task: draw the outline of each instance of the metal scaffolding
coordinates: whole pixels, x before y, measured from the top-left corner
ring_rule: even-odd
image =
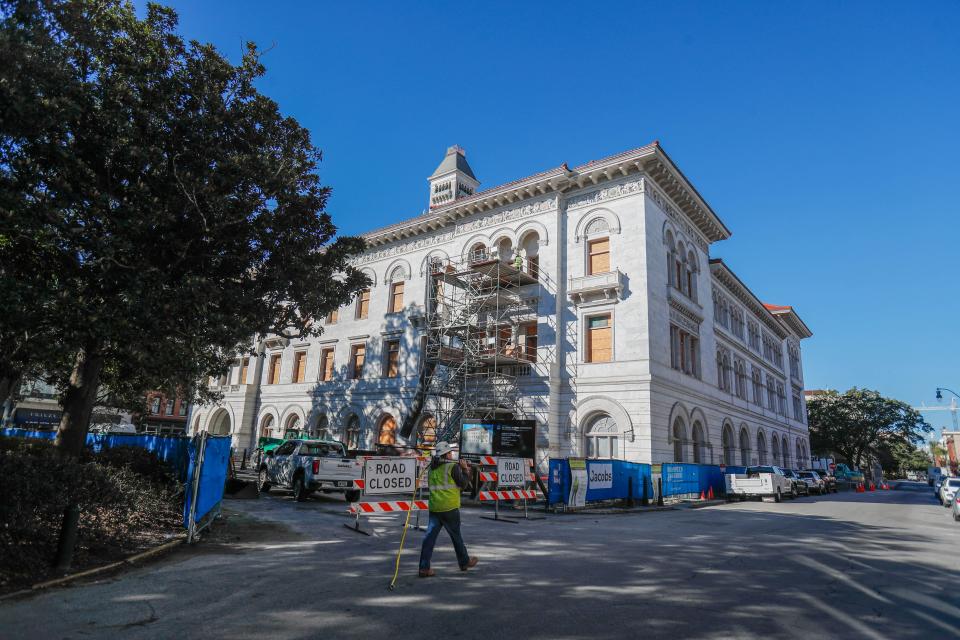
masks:
[[[435,416],[437,441],[455,439],[463,418],[483,420],[521,418],[526,416],[517,391],[516,376],[529,374],[531,364],[537,357],[537,307],[540,296],[540,281],[537,261],[519,257],[503,257],[487,250],[472,252],[466,261],[435,259],[429,265],[426,307],[426,330],[423,365],[411,419],[411,426],[424,412]],[[418,440],[422,440],[424,434],[418,433]]]

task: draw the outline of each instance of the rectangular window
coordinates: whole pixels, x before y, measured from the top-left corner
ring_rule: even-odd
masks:
[[[794,419],[802,422],[803,417],[802,414],[802,405],[801,400],[799,395],[793,394],[793,409]]]
[[[384,376],[390,378],[394,378],[399,376],[400,344],[399,340],[391,340],[385,342]]]
[[[249,362],[249,358],[245,357],[241,360],[239,379],[237,383],[242,385],[247,383],[248,368]]]
[[[322,350],[321,355],[321,381],[328,381],[332,380],[334,363],[334,348],[327,348]]]
[[[611,318],[609,314],[606,315],[587,318],[587,362],[597,363],[598,362],[608,362],[612,360],[612,335]]]
[[[292,381],[295,383],[300,383],[304,382],[305,376],[307,351],[299,351],[295,353],[294,368]]]
[[[603,238],[588,242],[588,275],[610,272],[610,243],[609,238]]]
[[[338,309],[334,309],[327,314],[325,321],[326,325],[332,325],[337,323],[338,321],[339,312]]]
[[[269,369],[268,384],[278,384],[280,380],[281,358],[281,354],[275,354],[270,356],[269,365]]]
[[[150,413],[156,415],[160,413],[160,405],[161,401],[160,397],[154,397],[151,402],[151,406]]]
[[[699,338],[672,324],[670,328],[671,352],[671,367],[699,379]]]
[[[356,319],[367,319],[369,314],[370,289],[364,289],[358,294],[356,309]]]
[[[172,416],[174,412],[174,400],[166,400],[164,414],[168,416]]]
[[[187,412],[188,404],[184,399],[179,399],[179,408],[178,415],[182,417],[186,416]]]
[[[353,379],[360,379],[362,376],[365,357],[365,344],[356,344],[351,347],[351,371]]]
[[[404,288],[405,284],[402,280],[398,282],[395,282],[391,285],[390,298],[388,313],[397,313],[403,310],[404,298]]]

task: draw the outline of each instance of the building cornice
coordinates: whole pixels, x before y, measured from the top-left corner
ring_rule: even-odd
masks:
[[[710,260],[711,275],[742,303],[770,330],[781,340],[785,339],[788,333],[784,327],[752,292],[729,268],[720,258]]]
[[[562,194],[637,174],[644,174],[659,187],[711,242],[730,237],[730,232],[663,150],[657,141],[646,146],[585,164],[571,169],[565,164],[550,170],[485,190],[443,206],[432,209],[428,213],[362,234],[370,248],[416,236],[449,230],[450,226],[463,218],[551,194]]]

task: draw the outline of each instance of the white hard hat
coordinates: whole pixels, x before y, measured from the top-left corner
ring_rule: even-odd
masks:
[[[442,457],[448,453],[457,449],[457,443],[443,441],[437,444],[434,452],[434,456],[438,457]]]

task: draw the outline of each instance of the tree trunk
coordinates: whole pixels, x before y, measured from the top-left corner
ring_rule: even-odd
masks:
[[[63,395],[62,402],[63,411],[56,440],[56,446],[63,455],[79,456],[83,450],[92,412],[96,399],[100,376],[104,360],[96,348],[87,348],[78,353],[69,384]]]
[[[13,399],[19,387],[19,375],[9,375],[7,376],[0,376],[0,405],[2,405],[2,419],[0,419],[0,425],[5,426],[10,417],[13,409]]]

